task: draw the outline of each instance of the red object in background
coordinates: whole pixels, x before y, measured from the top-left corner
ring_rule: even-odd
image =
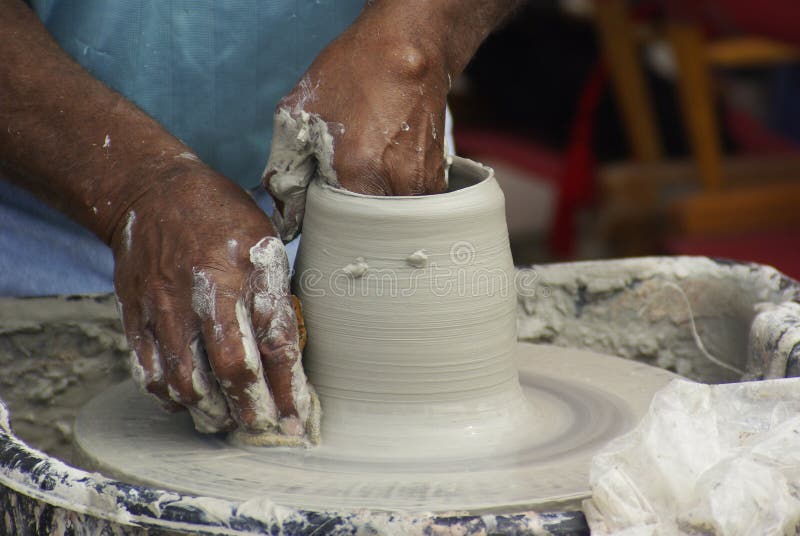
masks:
[[[703,23],[713,34],[723,34],[732,32],[758,35],[800,45],[800,2],[795,0],[663,0],[670,18],[687,19]]]
[[[595,167],[592,139],[595,112],[606,87],[607,75],[602,64],[598,64],[590,73],[580,96],[570,136],[570,143],[562,155],[557,156],[534,142],[505,134],[456,129],[454,134],[459,152],[479,158],[498,158],[540,177],[554,180],[557,193],[557,206],[549,237],[551,251],[557,258],[568,259],[573,255],[576,232],[575,212],[593,200]],[[712,33],[726,33],[734,31],[756,34],[800,44],[800,0],[702,0],[663,0],[671,16],[701,21]],[[703,254],[751,260],[768,264],[779,262],[784,270],[793,270],[794,261],[786,257],[786,242],[777,243],[787,239],[774,232],[769,239],[755,238],[749,241],[731,238],[729,243],[718,237],[693,241],[677,241],[669,248],[674,252]],[[731,109],[725,118],[733,135],[748,153],[790,152],[796,150],[796,145],[771,131],[742,112]],[[652,13],[653,3],[643,2],[635,11],[634,16],[647,18]],[[800,276],[800,269],[790,273]],[[800,253],[797,260],[800,268]]]
[[[726,106],[724,119],[726,128],[731,137],[735,141],[738,151],[743,154],[795,154],[800,152],[800,146],[796,142],[781,135],[772,130],[746,112],[730,106]]]
[[[509,134],[482,130],[454,129],[455,144],[458,154],[480,158],[504,161],[538,178],[551,181],[555,185],[557,202],[554,218],[550,228],[549,241],[551,252],[556,258],[567,259],[572,256],[577,232],[575,218],[577,210],[594,200],[595,161],[592,140],[595,112],[600,103],[607,80],[605,68],[598,64],[591,72],[580,96],[570,135],[569,145],[561,155],[545,148],[533,141]]]
[[[800,2],[796,0],[715,0],[717,4],[729,14],[734,23],[740,31],[774,38],[800,45]]]
[[[800,280],[800,244],[800,231],[784,230],[780,231],[757,232],[744,234],[683,238],[672,238],[667,243],[667,249],[670,254],[709,256],[765,264],[774,267],[792,278]]]
[[[454,139],[457,150],[457,154],[478,159],[485,159],[500,160],[524,171],[528,171],[538,179],[552,181],[555,185],[562,173],[563,165],[563,156],[531,140],[503,132],[484,129],[462,128],[454,128]]]
[[[577,233],[575,214],[578,209],[590,203],[594,198],[595,159],[593,148],[593,135],[595,114],[606,87],[607,75],[604,65],[599,62],[590,73],[579,98],[577,109],[570,135],[570,142],[565,154],[565,165],[558,191],[558,202],[552,229],[550,235],[550,248],[554,256],[564,259],[572,257]]]
[[[800,1],[796,0],[690,0],[664,0],[668,15],[673,18],[690,20],[701,23],[711,35],[723,35],[731,33],[757,35],[800,46]],[[673,237],[666,242],[667,252],[673,254],[702,255],[767,264],[796,279],[800,279],[800,231],[786,230],[772,230],[750,233],[701,237]],[[786,153],[798,151],[797,144],[773,132],[743,111],[730,108],[726,110],[725,125],[742,152],[751,154]]]

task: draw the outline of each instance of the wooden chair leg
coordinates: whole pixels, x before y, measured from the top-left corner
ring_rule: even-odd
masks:
[[[667,28],[667,34],[674,52],[678,69],[678,87],[682,114],[693,154],[704,188],[708,191],[717,191],[721,189],[723,182],[721,141],[715,111],[710,69],[705,56],[705,38],[699,25],[683,22],[670,22]]]
[[[633,27],[629,17],[626,0],[597,0],[596,5],[596,23],[607,66],[611,77],[617,105],[620,110],[633,155],[639,162],[652,162],[662,159],[662,145],[654,114],[649,90],[646,85]]]

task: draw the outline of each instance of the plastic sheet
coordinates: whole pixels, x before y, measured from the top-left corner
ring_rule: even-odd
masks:
[[[611,442],[593,459],[590,477],[593,497],[583,504],[593,535],[648,535],[701,534],[738,535],[795,533],[800,521],[800,379],[794,378],[712,386],[676,379],[656,395],[646,416],[633,431]]]

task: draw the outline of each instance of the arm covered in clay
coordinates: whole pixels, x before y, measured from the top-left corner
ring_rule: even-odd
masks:
[[[183,144],[126,99],[92,77],[59,48],[30,9],[19,0],[0,0],[0,165],[11,179],[92,231],[114,250],[115,286],[132,355],[133,378],[170,408],[188,407],[199,430],[213,433],[238,426],[247,432],[282,431],[302,437],[310,408],[310,392],[301,366],[297,322],[289,290],[287,258],[270,222],[244,190],[207,167]]]
[[[356,192],[377,195],[416,195],[442,192],[445,188],[444,151],[446,97],[452,82],[462,71],[480,44],[522,1],[518,0],[375,0],[369,2],[352,26],[320,53],[299,83],[281,102],[276,110],[274,135],[270,159],[264,174],[264,184],[276,199],[279,210],[273,218],[285,240],[297,235],[302,221],[306,186],[315,173],[329,183]]]

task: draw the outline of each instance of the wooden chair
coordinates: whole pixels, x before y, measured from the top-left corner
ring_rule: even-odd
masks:
[[[624,237],[621,227],[634,228],[633,235],[645,233],[649,236],[631,239],[622,249],[623,254],[652,253],[652,232],[684,235],[766,230],[800,222],[800,156],[754,157],[724,156],[722,147],[716,95],[713,84],[713,71],[719,69],[775,65],[800,60],[800,49],[765,38],[750,36],[707,39],[700,24],[687,19],[668,19],[662,27],[638,25],[631,18],[626,0],[596,0],[596,26],[635,163],[604,169],[600,175],[600,190],[605,200],[607,220],[611,221],[611,231]],[[676,86],[679,104],[692,156],[690,164],[665,161],[661,141],[640,59],[639,48],[642,42],[664,37],[671,46],[677,69]]]

